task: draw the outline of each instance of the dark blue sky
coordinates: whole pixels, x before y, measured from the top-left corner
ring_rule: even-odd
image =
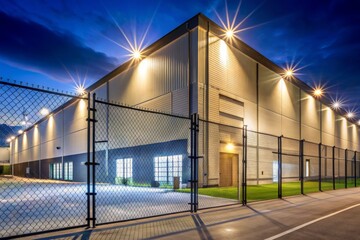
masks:
[[[86,80],[86,86],[88,86],[122,63],[129,59],[128,53],[112,41],[127,46],[126,40],[118,29],[118,25],[134,42],[134,34],[138,41],[149,28],[144,43],[146,47],[188,19],[200,12],[220,24],[215,11],[225,20],[225,0],[210,1],[206,0],[174,0],[88,1],[49,1],[34,1],[0,0],[0,76],[25,82],[43,85],[62,90],[73,90],[75,82]],[[334,98],[341,98],[347,100],[346,110],[357,110],[360,102],[360,0],[305,0],[301,1],[279,0],[243,0],[236,23],[244,21],[240,29],[249,29],[236,34],[239,38],[282,67],[293,62],[298,63],[298,77],[311,86],[319,84],[326,85],[328,93]],[[227,2],[230,18],[234,17],[239,0]],[[360,111],[356,114],[360,117]]]

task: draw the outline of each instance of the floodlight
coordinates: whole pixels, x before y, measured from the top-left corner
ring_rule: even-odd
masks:
[[[356,115],[352,112],[348,112],[346,116],[347,116],[347,118],[351,119]]]
[[[233,38],[234,34],[234,31],[232,29],[228,29],[226,32],[226,38],[231,39],[229,38]]]
[[[44,116],[48,115],[50,112],[47,108],[43,108],[40,110],[40,114]]]
[[[314,95],[317,97],[321,97],[323,94],[323,90],[320,88],[316,88],[314,91]]]

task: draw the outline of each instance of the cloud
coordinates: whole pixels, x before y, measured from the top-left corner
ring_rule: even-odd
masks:
[[[0,11],[0,31],[2,35],[0,39],[0,59],[10,65],[35,72],[41,73],[55,80],[65,82],[72,81],[67,71],[74,75],[86,76],[91,81],[96,80],[103,76],[116,67],[118,62],[117,59],[96,51],[84,45],[75,35],[51,30],[40,24],[27,20],[20,19],[6,14]]]

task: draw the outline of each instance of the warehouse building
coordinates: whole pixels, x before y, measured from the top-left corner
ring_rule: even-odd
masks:
[[[242,156],[242,128],[246,125],[249,132],[248,147],[248,176],[250,184],[276,182],[277,135],[290,139],[283,146],[289,160],[284,166],[287,172],[284,176],[290,181],[298,176],[299,169],[298,156],[298,140],[304,139],[315,144],[321,143],[326,146],[359,151],[359,129],[343,110],[333,108],[331,101],[324,96],[314,96],[314,90],[294,76],[286,75],[284,70],[237,38],[227,36],[225,30],[200,13],[184,23],[138,54],[138,59],[132,59],[102,78],[88,89],[106,102],[115,102],[141,109],[151,109],[177,116],[187,117],[197,112],[201,120],[199,150],[204,157],[200,161],[199,178],[201,186],[235,186],[241,178],[240,164]],[[189,179],[189,120],[128,109],[114,110],[112,106],[99,103],[97,112],[99,140],[107,140],[99,146],[97,161],[101,164],[98,169],[100,182],[121,183],[125,179],[140,183],[156,181],[162,184],[173,184],[173,177],[179,177],[182,184],[186,184]],[[14,174],[25,177],[60,179],[70,181],[86,181],[85,167],[87,147],[87,100],[75,100],[64,105],[11,141],[11,163],[14,167]],[[307,176],[314,175],[316,160],[309,157],[306,164]],[[322,156],[330,156],[330,148],[324,147]],[[308,150],[311,157],[319,153],[314,150]],[[344,173],[339,169],[339,176]]]

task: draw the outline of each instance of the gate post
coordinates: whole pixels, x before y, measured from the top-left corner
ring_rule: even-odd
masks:
[[[191,179],[190,181],[191,185],[190,204],[191,208],[191,212],[195,212],[196,214],[198,207],[198,159],[200,158],[198,155],[198,143],[199,121],[199,114],[195,113],[191,115],[191,151],[190,155],[191,167],[191,175],[190,173]]]
[[[304,144],[305,140],[303,139],[304,140],[300,140],[299,153],[300,169],[300,173],[301,189],[301,194],[304,194]]]
[[[246,205],[247,203],[247,125],[244,125],[243,128],[243,148],[243,152],[242,177],[242,205]]]
[[[282,136],[281,136],[279,137],[278,138],[278,198],[282,198]]]
[[[88,92],[88,106],[87,129],[87,161],[85,164],[87,167],[87,201],[88,207],[87,205],[88,210],[87,215],[87,224],[88,228],[93,227],[93,229],[96,225],[96,202],[95,204],[96,189],[95,188],[96,180],[95,176],[96,172],[95,166],[97,165],[95,158],[96,151],[95,146],[96,141],[95,140],[95,132],[96,122],[97,122],[95,113],[96,111],[95,104],[96,100],[96,96],[95,92],[91,101],[91,95]],[[92,122],[92,127],[90,126]],[[90,103],[91,103],[92,102],[92,107]]]
[[[90,100],[91,95],[89,91],[88,95],[87,104],[87,120],[86,118],[87,124],[87,160],[86,164],[87,178],[87,194],[86,192],[87,198],[87,219],[86,217],[87,223],[87,227],[90,228],[91,226],[91,217],[90,219],[91,213],[91,209],[90,186],[91,182],[90,181],[90,171],[91,151],[91,129],[90,131],[91,126],[90,119],[91,119]]]
[[[335,146],[333,146],[332,151],[332,176],[333,186],[333,190],[335,190]]]
[[[318,148],[319,164],[319,180],[318,178],[319,182],[319,190],[321,193],[322,189],[321,185],[322,181],[321,177],[322,173],[321,175],[322,171],[321,173],[322,167],[322,156],[321,151],[322,143],[319,143]]]
[[[347,188],[347,165],[348,153],[348,149],[345,149],[345,188]]]
[[[357,187],[357,178],[356,169],[357,171],[356,164],[357,153],[355,150],[354,155],[354,179],[355,183],[354,181],[355,187]]]

